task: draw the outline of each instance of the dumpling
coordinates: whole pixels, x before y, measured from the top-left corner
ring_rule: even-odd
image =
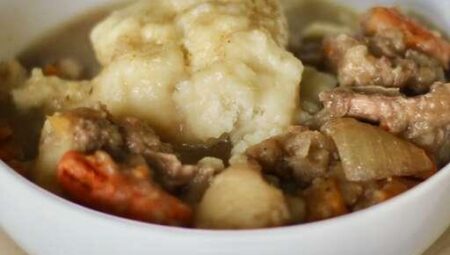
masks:
[[[93,99],[105,103],[113,115],[133,115],[151,123],[160,133],[171,141],[187,143],[203,143],[229,134],[234,145],[234,155],[243,152],[247,147],[280,133],[292,123],[299,96],[299,86],[303,69],[301,62],[285,50],[287,39],[287,25],[278,2],[274,0],[260,0],[256,1],[238,0],[208,1],[157,0],[140,2],[113,14],[94,29],[91,38],[98,58],[105,70],[93,81]]]

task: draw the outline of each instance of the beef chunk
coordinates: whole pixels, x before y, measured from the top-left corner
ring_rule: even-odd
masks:
[[[375,95],[369,95],[361,93],[357,93],[349,90],[339,89],[322,93],[319,97],[325,106],[325,110],[329,113],[331,118],[340,117],[353,117],[378,123],[384,128],[393,133],[399,134],[421,146],[436,153],[449,138],[450,124],[450,84],[439,83],[435,83],[431,88],[430,92],[424,95],[414,97]]]
[[[72,111],[65,112],[57,117],[60,120],[68,120],[73,130],[73,139],[75,146],[78,150],[90,152],[102,148],[108,149],[108,151],[118,153],[123,143],[123,138],[118,128],[112,120],[107,111],[103,109],[96,110],[88,108],[79,108]]]
[[[329,164],[334,159],[335,148],[333,143],[330,139],[319,132],[308,130],[302,127],[292,127],[287,133],[264,141],[263,142],[248,149],[246,153],[251,160],[255,160],[261,165],[266,173],[275,175],[283,179],[289,179],[293,178],[300,183],[306,183],[310,182],[315,178],[327,175]]]
[[[448,67],[450,56],[450,44],[438,34],[429,31],[425,27],[405,16],[395,9],[378,7],[372,9],[364,15],[361,23],[362,34],[353,36],[341,34],[324,40],[324,56],[330,67],[338,76],[341,86],[363,86],[374,85],[390,87],[406,88],[416,94],[425,93],[435,81],[445,81],[445,71]]]
[[[127,161],[129,157],[138,155],[144,157],[154,171],[155,176],[166,189],[173,191],[183,187],[187,189],[189,194],[189,200],[197,202],[213,177],[224,168],[222,160],[209,158],[202,160],[197,164],[189,165],[182,163],[170,144],[163,143],[151,127],[146,123],[138,119],[129,117],[121,118],[113,118],[106,109],[100,107],[99,109],[81,108],[57,114],[50,118],[51,129],[46,129],[43,136],[42,144],[50,144],[49,140],[56,142],[53,135],[48,133],[59,133],[63,132],[69,141],[64,151],[71,150],[90,153],[99,150],[103,150],[123,161]],[[49,146],[41,146],[43,150]]]
[[[390,56],[382,55],[378,57],[371,52],[368,45],[362,41],[356,39],[347,35],[340,35],[333,38],[329,38],[324,41],[325,52],[330,66],[337,73],[341,86],[363,86],[376,85],[386,87],[410,88],[418,93],[426,92],[431,84],[436,81],[444,81],[445,77],[443,68],[438,61],[422,53],[412,50],[407,50],[404,56],[396,56],[392,58]],[[390,50],[386,49],[381,51],[390,54]],[[378,46],[381,47],[388,48],[388,46]]]
[[[430,30],[418,22],[404,15],[398,10],[394,8],[376,7],[368,11],[363,17],[361,26],[364,34],[369,37],[382,38],[388,41],[395,42],[390,44],[395,46],[393,51],[400,53],[407,49],[411,49],[419,51],[439,61],[443,67],[448,68],[450,57],[450,44],[438,33]]]

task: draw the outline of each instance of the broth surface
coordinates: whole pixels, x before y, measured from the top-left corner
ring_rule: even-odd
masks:
[[[93,51],[89,36],[92,29],[95,25],[106,17],[114,10],[119,8],[124,4],[112,4],[107,6],[88,11],[48,32],[44,35],[33,42],[25,49],[18,56],[19,61],[29,70],[35,67],[42,67],[68,57],[80,63],[85,68],[83,78],[88,79],[94,77],[100,69],[100,67]],[[316,21],[327,22],[356,28],[357,24],[357,14],[350,9],[326,0],[281,0],[283,6],[284,6],[290,29],[290,47],[292,51],[295,51],[301,38],[301,31]]]
[[[112,10],[117,8],[117,4],[92,10],[91,10],[71,20],[51,31],[46,34],[32,43],[23,51],[18,56],[19,61],[29,70],[35,67],[42,67],[62,59],[68,58],[72,59],[81,64],[84,69],[83,78],[92,78],[97,74],[100,68],[95,56],[89,37],[90,32],[95,25],[106,17]]]

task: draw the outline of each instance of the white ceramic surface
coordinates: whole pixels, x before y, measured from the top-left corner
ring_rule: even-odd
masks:
[[[421,254],[441,235],[450,223],[450,168],[448,167],[426,182],[409,192],[374,208],[339,218],[313,224],[268,230],[234,232],[230,231],[220,231],[216,232],[170,228],[144,224],[121,219],[91,211],[52,195],[33,185],[0,162],[0,226],[6,231],[25,249],[32,255],[127,254],[254,254],[336,254],[357,255],[361,254],[408,255]],[[31,40],[62,21],[66,20],[88,8],[104,4],[108,0],[0,0],[0,58],[12,57]],[[426,16],[450,30],[450,0],[404,0],[399,3],[416,9]],[[393,3],[393,1],[377,1],[341,0],[361,8],[375,3]]]

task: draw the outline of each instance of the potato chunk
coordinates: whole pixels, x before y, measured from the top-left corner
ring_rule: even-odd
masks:
[[[45,123],[42,131],[41,140],[39,148],[39,154],[34,167],[33,174],[33,178],[38,185],[51,191],[58,193],[59,189],[56,177],[56,172],[57,164],[61,157],[68,151],[75,149],[76,145],[73,139],[73,131],[70,120],[64,118],[60,116],[52,116]]]
[[[288,223],[290,219],[290,213],[284,196],[282,192],[266,183],[261,174],[258,167],[254,165],[243,164],[233,166],[215,178],[203,198],[197,210],[196,224],[198,228],[221,229],[251,229],[280,226]]]
[[[93,151],[105,147],[112,151],[117,151],[119,147],[123,144],[123,140],[117,126],[110,122],[107,117],[107,112],[81,108],[69,112],[59,113],[47,118],[42,131],[38,156],[34,167],[33,176],[37,184],[51,191],[58,192],[59,189],[56,180],[56,170],[58,162],[65,153],[72,150],[84,152],[89,151]]]

